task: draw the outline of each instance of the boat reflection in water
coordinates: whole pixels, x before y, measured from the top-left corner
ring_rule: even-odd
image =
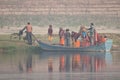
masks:
[[[99,72],[103,70],[104,68],[104,71],[106,67],[111,65],[112,63],[112,56],[110,52],[104,53],[98,52],[100,53],[91,52],[87,53],[89,52],[81,52],[83,53],[75,52],[43,52],[36,55],[37,54],[28,54],[26,57],[24,65],[22,61],[23,60],[19,61],[19,71],[22,72],[26,71],[27,73],[38,72],[66,72],[70,73],[71,72]]]
[[[52,57],[49,57],[48,60],[48,70],[49,72],[53,72],[53,62]]]
[[[8,55],[6,58],[6,54],[1,54],[2,58],[7,60],[1,60],[0,63],[0,73],[4,73],[0,75],[0,80],[4,80],[3,79],[7,80],[11,79],[12,80],[16,79],[17,80],[23,79],[32,80],[109,80],[119,80],[120,78],[119,73],[120,75],[119,58],[119,53],[114,54],[108,53],[97,53],[91,52],[87,53],[85,52],[81,53],[77,52],[44,52],[37,54],[33,53],[33,54],[26,53],[23,55],[17,55],[19,54],[12,55]],[[112,60],[112,56],[113,58],[115,60]],[[13,74],[8,74],[11,73]],[[19,74],[16,74],[17,73]]]
[[[104,53],[85,53],[84,51],[84,53],[64,52],[44,52],[40,54],[40,58],[38,58],[42,61],[43,58],[44,60],[47,59],[48,63],[47,61],[48,67],[48,72],[98,72],[100,71],[107,66],[107,65],[112,63],[112,56],[110,52]],[[46,64],[47,63],[42,63],[41,66]]]

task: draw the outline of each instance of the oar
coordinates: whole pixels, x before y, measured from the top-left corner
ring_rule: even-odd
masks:
[[[32,35],[37,42],[40,42],[40,39],[39,41],[33,33],[32,34]]]

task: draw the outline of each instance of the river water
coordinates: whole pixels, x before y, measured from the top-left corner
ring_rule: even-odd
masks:
[[[92,52],[45,52],[33,53],[35,52],[29,53],[24,52],[26,51],[22,51],[18,53],[0,53],[0,80],[120,80],[120,52],[115,51],[103,53],[99,52],[96,53]]]

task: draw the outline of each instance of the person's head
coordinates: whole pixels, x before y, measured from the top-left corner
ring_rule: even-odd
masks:
[[[92,26],[95,24],[91,23]]]
[[[66,29],[66,31],[69,31],[69,29]]]
[[[29,25],[30,25],[30,22],[26,23]]]
[[[104,37],[105,38],[107,38],[106,34]]]
[[[80,28],[81,30],[83,27],[83,25],[81,25]]]
[[[74,34],[74,31],[70,32],[73,34]]]
[[[60,30],[62,30],[61,26],[59,29]]]
[[[91,22],[90,27],[93,28],[94,24],[92,23]]]
[[[49,25],[49,28],[52,28],[52,25]]]

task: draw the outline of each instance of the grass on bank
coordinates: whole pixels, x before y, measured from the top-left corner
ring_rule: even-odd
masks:
[[[23,38],[24,37],[23,35],[21,40],[18,39],[20,38],[16,38],[10,39],[10,35],[0,35],[0,52],[5,53],[12,53],[24,51],[32,52],[33,50],[34,52],[39,48],[38,44],[39,45],[35,40],[34,36],[33,39],[33,45],[32,46],[27,44],[27,41],[24,41]],[[47,43],[50,42],[48,40],[48,36],[46,35],[35,35],[35,37],[39,40],[41,40]],[[52,43],[58,43],[59,39],[58,41],[59,38],[56,36],[55,35]]]

